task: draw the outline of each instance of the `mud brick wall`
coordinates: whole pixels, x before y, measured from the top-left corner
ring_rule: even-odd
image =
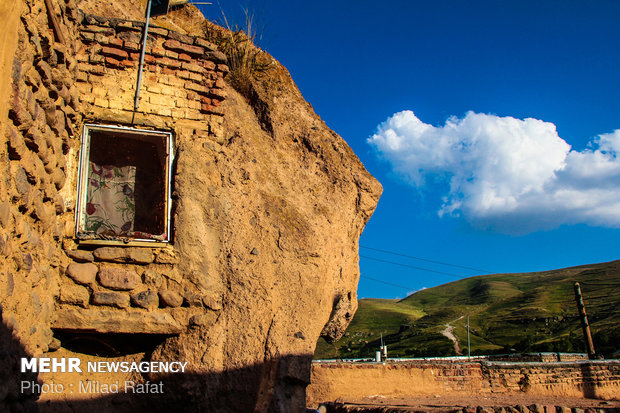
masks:
[[[74,0],[47,2],[43,0],[3,1],[0,14],[4,27],[0,40],[0,98],[2,111],[0,115],[0,385],[0,411],[17,411],[34,403],[32,396],[19,393],[17,383],[29,376],[13,374],[19,370],[19,358],[25,355],[36,355],[58,348],[58,340],[54,340],[51,325],[54,318],[55,298],[58,294],[60,277],[66,257],[62,249],[62,240],[72,236],[74,191],[73,170],[81,120],[79,94],[75,84],[77,69],[74,40],[77,36],[76,25],[78,14]]]
[[[562,395],[580,397],[610,399],[617,398],[620,390],[620,362],[615,361],[605,362],[586,362],[540,363],[494,363],[482,364],[483,376],[488,379],[489,384],[487,388],[493,393],[507,393],[522,392],[546,395]]]
[[[77,84],[84,106],[84,115],[89,120],[131,123],[137,121],[142,124],[168,128],[191,127],[213,136],[217,135],[223,112],[220,105],[226,96],[223,77],[229,72],[226,55],[216,50],[216,46],[202,38],[185,35],[159,27],[149,26],[139,107],[135,116],[133,110],[144,23],[83,15],[79,27],[79,44],[76,58],[78,62]]]
[[[143,23],[87,16],[77,9],[75,0],[24,0],[0,9],[7,24],[0,50],[2,74],[0,92],[2,101],[0,159],[0,307],[2,318],[2,361],[9,364],[1,371],[12,371],[19,354],[39,355],[57,349],[60,344],[53,336],[53,329],[102,332],[178,333],[189,325],[208,322],[206,311],[217,312],[221,307],[217,294],[207,294],[196,286],[196,276],[185,278],[186,269],[177,265],[177,250],[173,244],[163,248],[83,247],[74,238],[79,150],[83,124],[87,122],[172,131],[176,149],[195,139],[203,139],[207,149],[217,148],[223,116],[221,105],[226,96],[223,77],[228,72],[226,57],[205,39],[185,35],[157,27],[150,27],[140,105],[137,113],[132,112]],[[19,396],[5,392],[2,383],[0,394],[14,400]]]
[[[588,355],[585,353],[569,353],[547,352],[542,352],[540,353],[510,354],[502,355],[493,355],[486,357],[490,361],[522,362],[546,362],[569,361],[583,361],[588,360]]]
[[[158,27],[149,27],[139,108],[134,114],[134,101],[140,54],[140,44],[144,27],[143,23],[80,14],[76,56],[77,64],[76,78],[84,122],[131,126],[172,131],[176,150],[184,143],[198,138],[216,144],[222,140],[220,129],[224,113],[220,106],[226,96],[224,89],[224,76],[228,72],[227,59],[214,45],[202,38],[189,36]],[[195,280],[177,260],[178,243],[161,247],[94,246],[65,242],[68,264],[61,280],[53,329],[102,333],[132,333],[177,334],[194,324],[198,325],[209,322],[204,310],[219,311],[221,307],[218,297],[196,286]],[[173,179],[176,183],[184,178],[177,175]],[[176,238],[182,243],[182,235],[177,231]]]
[[[69,39],[76,37],[75,25],[77,14],[74,1],[53,2],[50,11],[43,0],[30,0],[13,6],[22,14],[16,28],[16,52],[11,63],[9,96],[0,97],[8,102],[8,115],[2,112],[2,128],[0,198],[0,296],[3,312],[3,324],[20,337],[26,350],[34,353],[47,351],[52,341],[50,326],[53,314],[54,298],[58,290],[58,279],[65,256],[61,248],[63,239],[72,236],[72,212],[74,195],[72,163],[75,157],[81,119],[79,112],[79,95],[75,83],[77,64],[74,58],[74,46]],[[50,15],[56,17],[57,27],[52,26]],[[27,320],[27,331],[22,326],[20,320]],[[31,328],[32,319],[38,320]]]
[[[394,396],[436,395],[505,394],[526,394],[544,396],[564,396],[613,400],[620,394],[620,361],[598,361],[547,363],[464,362],[436,362],[412,361],[408,362],[379,364],[375,363],[356,364],[352,363],[313,363],[312,376],[312,383],[308,388],[308,404],[314,405],[339,399],[357,399],[373,394],[380,394],[387,397]]]

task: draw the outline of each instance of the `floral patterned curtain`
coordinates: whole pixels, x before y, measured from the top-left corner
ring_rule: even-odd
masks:
[[[91,161],[89,165],[85,227],[86,231],[105,236],[133,236],[135,216],[135,202],[134,195],[136,180],[136,166],[119,167],[111,165],[99,165]]]

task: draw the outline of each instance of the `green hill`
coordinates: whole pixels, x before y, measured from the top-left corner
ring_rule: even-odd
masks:
[[[416,292],[402,300],[376,299],[359,299],[359,308],[343,338],[331,345],[320,338],[314,358],[343,358],[372,357],[379,346],[381,333],[389,349],[390,357],[419,357],[456,355],[455,343],[448,337],[450,330],[455,337],[463,354],[467,355],[467,314],[470,320],[470,338],[471,354],[554,351],[571,352],[584,352],[582,332],[574,297],[573,283],[580,282],[592,330],[595,347],[598,353],[609,355],[620,348],[620,260],[607,263],[595,264],[550,271],[518,274],[497,274],[472,277]]]

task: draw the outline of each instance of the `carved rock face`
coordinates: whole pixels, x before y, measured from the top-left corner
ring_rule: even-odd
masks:
[[[213,308],[212,321],[195,324],[187,333],[167,341],[153,353],[154,360],[166,360],[176,356],[188,361],[198,374],[194,377],[168,376],[165,380],[170,388],[188,388],[199,397],[175,401],[220,411],[254,411],[297,412],[305,407],[305,387],[309,382],[310,363],[319,335],[334,340],[343,334],[357,308],[356,291],[359,274],[358,261],[358,238],[374,209],[381,191],[379,184],[369,175],[344,141],[326,127],[303,100],[283,67],[275,66],[268,80],[254,84],[255,102],[251,105],[231,89],[225,105],[223,144],[205,147],[198,141],[179,148],[176,193],[180,202],[175,216],[177,245],[183,256],[180,262],[207,294],[221,298],[221,309]]]
[[[269,70],[251,82],[245,98],[224,84],[220,76],[227,71],[221,54],[212,54],[218,93],[205,108],[166,108],[165,104],[179,101],[175,95],[153,103],[164,107],[160,112],[138,113],[135,120],[144,126],[175,131],[172,205],[173,243],[166,249],[149,248],[101,247],[78,251],[74,243],[73,206],[80,128],[85,119],[128,124],[134,121],[129,111],[113,105],[115,99],[132,101],[133,95],[102,72],[125,69],[82,55],[76,64],[78,50],[54,51],[44,0],[29,0],[18,28],[24,41],[11,76],[17,81],[11,103],[11,119],[0,119],[9,126],[5,147],[11,154],[0,159],[11,180],[0,181],[0,194],[11,194],[0,199],[0,271],[0,292],[5,292],[3,321],[32,349],[43,353],[52,348],[72,354],[52,340],[50,329],[87,331],[102,337],[108,333],[126,334],[127,341],[144,339],[135,333],[162,335],[160,343],[126,355],[127,359],[146,356],[155,361],[187,361],[186,374],[153,375],[139,379],[164,380],[166,395],[146,398],[127,396],[127,404],[102,399],[78,407],[83,410],[112,411],[142,411],[295,412],[305,408],[305,388],[310,378],[310,361],[320,334],[334,340],[342,334],[356,309],[359,237],[378,201],[382,189],[343,140],[322,122],[299,92],[286,70],[268,55]],[[82,0],[79,5],[88,12],[114,17],[141,19],[140,2],[105,2]],[[178,31],[180,27],[203,28],[204,21],[184,12],[154,21]],[[35,135],[26,147],[23,140],[33,121],[48,132],[53,162]],[[152,62],[159,72],[146,77],[149,94],[170,74]],[[66,6],[68,18],[59,23],[76,39],[74,8]],[[32,66],[36,52],[55,57],[48,63],[65,67]],[[154,27],[153,36],[159,31],[180,44],[188,44],[187,36]],[[54,101],[42,85],[63,84],[55,93],[66,96]],[[35,31],[46,38],[41,52],[36,50]],[[38,100],[48,108],[29,111],[28,102]],[[119,22],[119,31],[136,32],[131,24]],[[201,118],[187,119],[177,114],[193,111]],[[160,56],[170,66],[175,54]],[[31,98],[34,83],[42,92]],[[135,71],[125,70],[124,75],[134,80]],[[209,48],[208,42],[195,42],[196,47]],[[122,47],[133,47],[127,38]],[[54,77],[66,73],[66,81]],[[74,62],[79,70],[69,70]]]

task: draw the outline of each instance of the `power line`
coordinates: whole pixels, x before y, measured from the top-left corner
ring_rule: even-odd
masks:
[[[360,277],[384,284],[400,288],[405,289],[409,291],[415,291],[416,289],[409,287],[404,286],[397,284],[392,283],[377,279],[363,275],[360,275]]]
[[[489,271],[472,267],[465,266],[437,261],[405,254],[395,252],[376,248],[360,245],[360,248],[362,248],[375,251],[393,255],[398,256],[414,259],[431,263],[443,265],[457,268],[473,270],[474,271],[481,272],[487,274],[493,274],[494,272]]]
[[[406,264],[399,263],[391,261],[379,259],[371,257],[360,255],[361,258],[363,258],[380,262],[387,263],[400,266],[429,272],[456,277],[460,279],[464,277],[461,275],[439,271],[429,269]]]

